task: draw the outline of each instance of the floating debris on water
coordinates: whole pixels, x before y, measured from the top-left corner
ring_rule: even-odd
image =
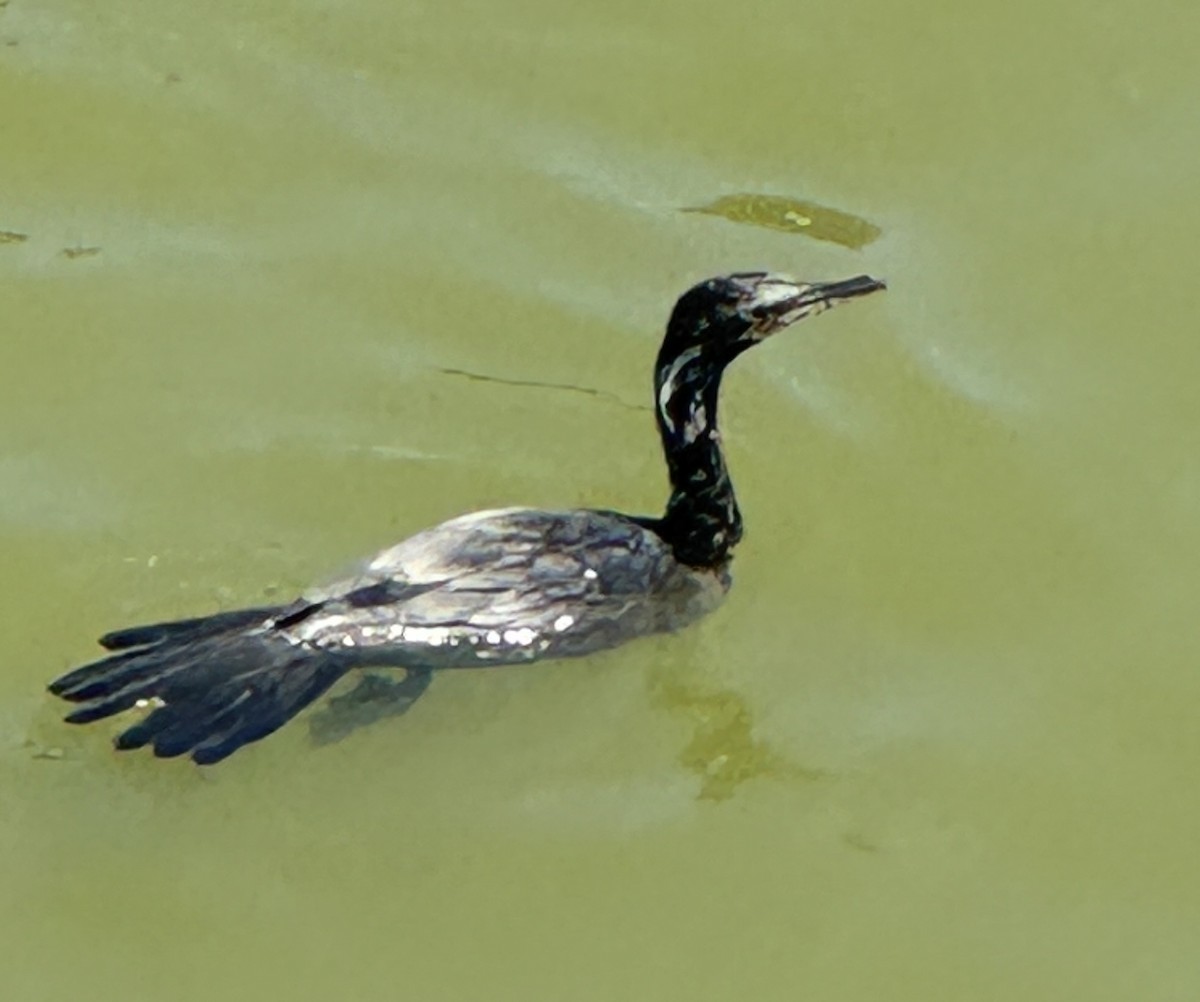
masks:
[[[0,244],[8,244],[23,243],[29,239],[28,234],[14,231],[0,230]]]
[[[65,248],[61,251],[61,255],[69,259],[75,259],[94,256],[99,254],[102,249],[98,246],[77,246]]]
[[[733,222],[750,224],[787,232],[803,234],[812,238],[836,243],[851,249],[859,249],[877,239],[883,233],[880,228],[858,216],[810,202],[777,195],[743,193],[723,196],[703,206],[685,207],[680,211],[720,216]]]
[[[630,403],[614,392],[583,385],[534,380],[510,378],[457,368],[439,366],[434,369],[442,374],[482,382],[488,382],[508,386],[566,391],[603,399],[630,410],[651,410],[648,406]]]

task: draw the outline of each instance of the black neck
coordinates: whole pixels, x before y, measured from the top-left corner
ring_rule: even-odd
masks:
[[[725,362],[713,358],[704,348],[694,347],[677,356],[660,352],[655,371],[656,415],[672,488],[665,514],[654,526],[680,561],[691,566],[715,567],[724,563],[742,534],[742,520],[722,453],[717,423],[718,393]]]

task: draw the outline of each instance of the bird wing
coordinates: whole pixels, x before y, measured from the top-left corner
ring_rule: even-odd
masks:
[[[544,657],[580,654],[607,647],[633,636],[682,625],[681,616],[670,616],[674,593],[684,607],[694,599],[695,584],[658,536],[634,521],[614,513],[583,510],[550,512],[527,509],[502,509],[463,516],[416,535],[376,556],[357,574],[305,595],[306,606],[275,624],[294,643],[356,651],[364,663],[388,663],[435,668],[525,662]]]

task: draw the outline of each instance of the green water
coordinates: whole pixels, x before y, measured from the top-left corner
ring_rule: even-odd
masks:
[[[492,1000],[1194,1000],[1200,992],[1200,637],[1200,397],[1194,245],[1199,13],[1185,3],[1003,2],[457,3],[11,0],[0,9],[0,229],[28,237],[0,244],[4,363],[0,368],[0,979],[10,1000],[209,998]],[[503,503],[656,508],[664,481],[648,411],[649,363],[673,296],[707,274],[763,265],[816,278],[882,274],[890,291],[811,322],[743,359],[727,381],[722,420],[748,526],[729,603],[696,630],[578,663],[440,678],[413,714],[314,750],[302,721],[211,771],[108,750],[116,725],[68,729],[41,688],[111,627],[281,597],[450,514]],[[862,252],[679,210],[737,192],[775,193],[843,209],[883,228]],[[445,370],[598,389],[597,395],[473,380]]]

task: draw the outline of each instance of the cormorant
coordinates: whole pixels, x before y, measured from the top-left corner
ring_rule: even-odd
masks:
[[[376,556],[352,577],[309,592],[287,606],[253,608],[120,630],[99,639],[111,655],[63,675],[48,686],[52,693],[79,704],[66,721],[83,724],[139,706],[149,711],[114,740],[118,750],[150,746],[161,758],[189,754],[199,764],[214,763],[275,731],[353,668],[403,667],[408,701],[420,694],[435,669],[522,664],[545,658],[584,655],[644,635],[681,628],[716,607],[729,588],[729,555],[742,536],[742,521],[722,453],[717,425],[718,392],[723,371],[739,354],[806,316],[886,287],[868,275],[827,283],[806,283],[773,273],[753,272],[711,278],[684,292],[672,312],[654,369],[655,412],[672,489],[662,517],[630,516],[611,511],[511,508],[466,514],[415,535]]]

